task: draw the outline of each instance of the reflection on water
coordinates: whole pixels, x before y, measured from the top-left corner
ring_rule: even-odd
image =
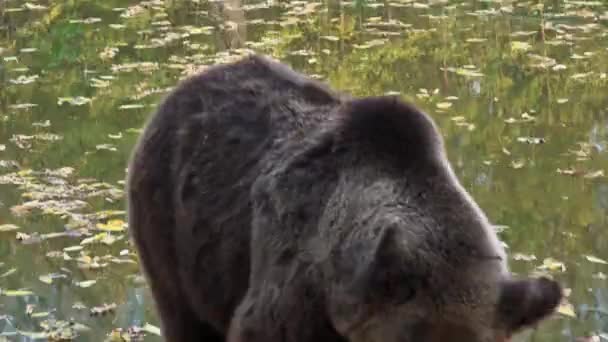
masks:
[[[571,289],[569,300],[577,317],[569,317],[566,312],[521,338],[527,341],[573,341],[576,337],[608,331],[607,285],[608,235],[606,229],[608,194],[606,144],[608,140],[608,4],[601,1],[422,1],[404,0],[337,2],[228,0],[224,1],[29,1],[5,0],[0,2],[0,309],[0,332],[13,341],[29,341],[47,325],[54,334],[78,334],[81,341],[100,341],[113,329],[158,324],[146,286],[138,275],[136,260],[125,234],[123,184],[126,161],[143,121],[167,90],[179,80],[209,65],[227,61],[254,50],[270,54],[314,77],[323,79],[339,89],[359,95],[400,93],[433,115],[445,136],[449,156],[462,182],[497,225],[511,253],[513,270],[520,273],[549,272]],[[149,331],[145,340],[159,340]],[[61,325],[70,320],[79,324]]]

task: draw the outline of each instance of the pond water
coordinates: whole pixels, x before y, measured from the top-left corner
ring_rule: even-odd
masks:
[[[586,341],[608,340],[608,307],[608,180],[608,3],[604,1],[524,1],[370,0],[309,2],[284,0],[164,1],[89,0],[41,1],[0,0],[0,341],[24,341],[61,336],[82,341],[121,341],[120,333],[159,342],[156,329],[159,323],[126,233],[123,185],[127,159],[143,123],[160,99],[177,81],[206,66],[231,60],[253,51],[268,53],[298,70],[331,83],[332,87],[358,95],[400,94],[433,115],[445,137],[450,160],[462,182],[494,222],[510,253],[512,270],[521,274],[548,273],[569,288],[569,298],[551,320],[519,338],[523,341],[574,341],[576,337],[591,336]]]

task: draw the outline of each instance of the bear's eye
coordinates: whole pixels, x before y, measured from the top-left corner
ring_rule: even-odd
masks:
[[[413,279],[405,274],[396,274],[389,283],[390,291],[392,297],[397,304],[403,304],[412,300],[416,295],[416,291],[415,289],[419,286],[412,286]]]
[[[373,291],[380,297],[397,305],[404,304],[412,300],[416,296],[416,291],[420,286],[420,280],[415,276],[399,269],[394,270],[384,270],[376,273],[376,277],[372,286]]]

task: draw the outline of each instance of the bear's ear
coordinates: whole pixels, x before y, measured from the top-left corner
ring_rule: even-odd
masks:
[[[352,144],[371,147],[376,153],[380,153],[392,158],[396,158],[401,163],[416,165],[423,161],[436,158],[439,154],[443,154],[443,140],[433,120],[426,114],[413,105],[402,101],[393,96],[380,96],[355,99],[345,102],[338,113],[339,123],[336,135],[338,143],[348,145]]]
[[[367,255],[366,262],[358,265],[352,289],[361,300],[366,303],[389,303],[398,304],[406,302],[412,299],[420,288],[423,277],[415,272],[415,268],[409,267],[407,252],[402,244],[398,228],[394,227],[386,227],[380,234],[371,248],[366,251]]]
[[[334,270],[338,285],[334,289],[330,296],[330,313],[333,323],[338,331],[346,336],[351,329],[371,318],[378,307],[388,307],[400,305],[413,299],[421,288],[421,278],[414,272],[415,268],[407,266],[412,264],[401,240],[399,230],[394,227],[383,228],[380,233],[373,237],[361,236],[342,252],[337,264],[338,268]]]
[[[506,280],[501,285],[500,294],[497,308],[499,324],[511,332],[515,332],[535,324],[539,322],[550,315],[559,304],[562,298],[562,290],[560,285],[556,282],[544,277],[538,279]]]

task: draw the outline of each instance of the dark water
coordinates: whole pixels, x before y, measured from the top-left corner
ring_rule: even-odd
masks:
[[[208,65],[230,60],[253,50],[270,54],[301,71],[330,82],[333,87],[359,95],[398,93],[431,113],[444,134],[450,158],[461,181],[500,229],[511,254],[513,271],[524,273],[549,273],[568,287],[574,316],[568,314],[568,306],[539,329],[521,337],[526,341],[573,341],[576,337],[608,333],[608,264],[601,262],[608,259],[608,170],[608,2],[600,1],[443,1],[414,2],[409,0],[344,2],[270,1],[83,1],[32,1],[4,0],[0,2],[0,329],[0,341],[31,341],[32,333],[78,335],[78,341],[103,341],[113,329],[158,324],[147,290],[138,273],[136,258],[125,234],[123,189],[126,161],[144,120],[163,95],[178,80]],[[105,304],[117,304],[104,315],[90,315]],[[147,333],[145,340],[158,341],[153,333]]]

